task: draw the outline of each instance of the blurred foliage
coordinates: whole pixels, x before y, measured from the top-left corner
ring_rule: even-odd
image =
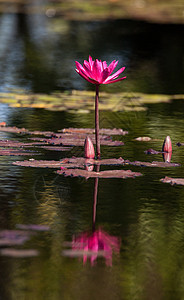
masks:
[[[44,13],[50,17],[57,16],[62,16],[66,19],[73,20],[93,20],[126,19],[135,19],[151,21],[162,23],[184,23],[184,4],[182,0],[169,1],[165,0],[133,0],[129,1],[121,0],[78,0],[80,1],[72,0],[68,1],[64,0],[53,0],[41,2],[42,1],[8,0],[0,0],[0,11],[9,12]]]
[[[94,110],[94,100],[95,92],[91,91],[77,91],[77,90],[62,92],[54,93],[49,95],[45,94],[38,94],[24,93],[24,91],[19,90],[6,93],[0,93],[0,103],[8,103],[12,107],[23,107],[40,108],[44,108],[49,110],[53,110],[68,111],[75,113],[88,113]],[[136,93],[118,93],[114,94],[102,92],[100,95],[100,101],[99,106],[100,110],[117,111],[139,111],[146,110],[146,104],[157,103],[162,103],[169,102],[175,99],[184,99],[184,95],[163,95]]]

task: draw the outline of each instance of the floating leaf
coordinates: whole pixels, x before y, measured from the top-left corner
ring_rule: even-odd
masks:
[[[133,172],[130,170],[110,170],[97,172],[84,170],[80,169],[67,169],[65,170],[61,170],[57,171],[58,174],[66,176],[80,177],[91,178],[130,178],[134,178],[137,176],[142,176],[142,174],[138,172]]]
[[[35,249],[20,249],[8,248],[4,248],[0,250],[0,255],[5,256],[20,258],[29,257],[34,257],[39,255],[39,251]]]
[[[58,146],[42,146],[38,148],[40,148],[47,149],[45,150],[58,151],[69,151],[73,148],[72,147],[68,147]]]
[[[23,143],[18,141],[17,141],[1,140],[0,141],[0,147],[30,147],[40,144],[36,142]],[[43,141],[42,144],[44,144]]]
[[[166,183],[170,183],[172,185],[176,185],[174,184],[180,185],[184,185],[184,178],[173,178],[165,176],[167,177],[160,179],[161,182]]]
[[[82,166],[89,165],[119,165],[126,164],[126,162],[130,162],[127,160],[127,161],[122,158],[121,157],[117,159],[115,158],[109,159],[105,159],[99,160],[91,159],[80,157],[74,157],[70,158],[65,158],[60,162],[63,163],[66,167],[66,163],[70,164],[75,165],[77,164]]]
[[[0,131],[6,132],[17,133],[29,133],[29,131],[27,129],[23,128],[12,127],[4,126],[0,126]]]
[[[27,156],[38,155],[40,154],[35,152],[29,151],[24,151],[18,150],[20,151],[12,149],[6,150],[2,149],[4,150],[0,150],[0,156]]]
[[[69,146],[84,146],[85,139],[81,139],[76,136],[76,138],[53,138],[49,139],[41,138],[31,138],[31,140],[33,140],[47,143],[48,144],[58,145]],[[120,146],[124,145],[124,143],[120,141],[116,141],[108,140],[101,139],[100,143],[101,145],[114,146]],[[93,140],[94,144],[96,143],[95,139],[94,141]]]
[[[146,150],[145,153],[146,154],[161,154],[162,152],[161,151],[157,151],[153,149],[149,148],[151,149]]]
[[[60,168],[62,165],[60,161],[56,161],[52,160],[49,161],[45,160],[38,160],[30,159],[32,160],[19,161],[13,162],[13,165],[28,167],[33,167],[50,168]]]
[[[151,162],[147,162],[133,161],[135,162],[130,162],[128,163],[127,161],[127,164],[134,165],[134,166],[149,167],[165,167],[163,168],[172,167],[176,167],[181,165],[176,163],[162,162],[155,161]]]

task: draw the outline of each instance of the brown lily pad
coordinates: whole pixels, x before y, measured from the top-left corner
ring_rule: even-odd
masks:
[[[90,159],[82,157],[74,157],[70,158],[65,158],[60,162],[63,163],[66,167],[66,163],[71,165],[72,166],[77,164],[82,166],[89,165],[123,165],[127,163],[125,162],[129,162],[127,159],[127,161],[120,157],[121,158],[115,159],[117,158],[108,159],[104,159],[100,160]]]
[[[0,147],[16,147],[14,148],[19,147],[30,147],[35,146],[41,143],[35,142],[24,143],[17,141],[1,140],[0,141]],[[43,141],[42,144],[44,144]]]
[[[172,167],[176,167],[181,165],[176,163],[163,162],[155,161],[151,162],[147,162],[133,161],[135,162],[130,162],[128,163],[127,161],[127,164],[136,166],[145,167],[165,167],[163,168]]]
[[[42,148],[47,150],[56,151],[69,151],[73,148],[71,147],[57,146],[41,146],[38,148]]]
[[[44,142],[48,144],[58,145],[69,146],[84,146],[85,139],[81,139],[76,136],[75,138],[53,138],[49,139],[45,138],[31,138],[31,140],[37,141]],[[117,141],[107,140],[101,139],[100,143],[101,145],[112,146],[121,146],[125,144],[121,141]],[[95,140],[93,141],[94,145],[96,143]]]
[[[95,133],[95,129],[87,128],[65,128],[61,130],[61,132],[66,133],[78,133],[82,134],[80,133],[89,134],[93,134]],[[99,133],[103,135],[105,134],[106,135],[124,135],[128,134],[128,131],[124,131],[123,129],[116,129],[118,128],[111,129],[107,129],[101,128],[103,129],[100,129]]]
[[[142,176],[142,174],[138,172],[133,172],[130,170],[110,170],[97,172],[84,170],[80,169],[68,169],[64,170],[61,170],[57,171],[57,174],[64,175],[64,176],[81,177],[85,177],[86,179],[91,178],[130,178],[134,178],[138,176]]]
[[[11,127],[5,126],[0,126],[0,131],[4,132],[17,133],[29,133],[29,130],[28,130],[24,128]]]
[[[52,160],[49,161],[45,160],[39,160],[29,159],[31,160],[19,161],[13,162],[13,165],[28,167],[33,167],[50,168],[61,168],[62,165],[60,161],[56,161]]]
[[[174,178],[165,176],[167,177],[160,179],[160,181],[164,183],[168,183],[172,185],[176,185],[174,184],[179,185],[184,185],[184,178]]]
[[[143,152],[146,154],[161,154],[162,152],[161,151],[157,151],[153,149],[149,148],[151,149],[149,149]]]
[[[29,151],[25,151],[10,149],[9,150],[3,149],[4,150],[0,150],[0,156],[27,156],[38,155],[40,154],[35,152]]]

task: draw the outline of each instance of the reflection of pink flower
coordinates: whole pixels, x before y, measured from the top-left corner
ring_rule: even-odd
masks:
[[[109,66],[107,65],[106,61],[102,61],[97,59],[93,61],[91,56],[89,56],[89,61],[85,60],[84,61],[83,66],[78,62],[76,60],[76,72],[86,80],[89,82],[97,85],[102,84],[108,84],[120,81],[126,78],[127,77],[118,78],[119,75],[124,71],[125,67],[120,68],[119,70],[112,75],[111,74],[119,62],[115,60],[111,62]]]
[[[91,265],[94,265],[94,261],[96,260],[98,256],[101,256],[105,258],[107,266],[108,265],[112,265],[112,254],[113,250],[118,253],[120,250],[120,241],[117,237],[113,236],[111,236],[107,233],[99,229],[94,232],[91,235],[87,232],[81,234],[77,237],[74,237],[72,243],[72,251],[76,253],[77,257],[77,251],[80,251],[79,252],[83,258],[83,262],[86,263],[88,256],[90,259]]]

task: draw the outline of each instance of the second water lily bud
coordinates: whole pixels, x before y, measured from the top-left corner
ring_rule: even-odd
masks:
[[[162,148],[162,152],[172,152],[172,145],[170,137],[171,136],[167,136],[164,141]]]
[[[95,153],[93,144],[90,138],[87,136],[85,140],[84,147],[84,152],[85,158],[93,158],[95,157]]]

